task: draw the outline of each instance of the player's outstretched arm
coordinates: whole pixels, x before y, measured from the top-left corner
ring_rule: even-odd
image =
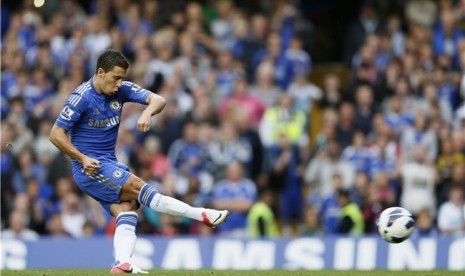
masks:
[[[138,130],[142,132],[146,132],[150,129],[151,121],[151,117],[161,112],[165,106],[166,102],[164,98],[158,95],[154,94],[150,94],[147,98],[147,101],[148,105],[141,115],[138,121]]]
[[[54,125],[51,130],[49,138],[52,143],[59,149],[64,153],[70,157],[80,162],[83,166],[84,172],[92,174],[97,172],[100,167],[99,161],[95,159],[89,157],[80,152],[71,142],[68,135],[66,130],[56,125]]]

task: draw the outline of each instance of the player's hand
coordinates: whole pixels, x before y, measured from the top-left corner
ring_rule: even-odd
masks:
[[[82,163],[84,172],[87,174],[94,174],[98,172],[101,167],[99,161],[93,158],[87,157],[82,161]]]
[[[137,124],[138,131],[142,132],[146,132],[150,129],[151,123],[151,119],[152,115],[147,112],[143,112],[140,117]]]

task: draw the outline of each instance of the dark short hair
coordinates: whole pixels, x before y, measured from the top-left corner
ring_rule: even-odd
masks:
[[[350,198],[350,191],[348,189],[344,188],[339,188],[338,190],[337,188],[337,192],[336,190],[338,196],[341,197]]]
[[[101,68],[106,72],[110,71],[116,66],[120,67],[126,70],[127,70],[129,66],[129,62],[123,54],[123,53],[117,50],[113,49],[108,49],[100,55],[97,61],[96,69],[95,73],[97,73],[98,69]]]

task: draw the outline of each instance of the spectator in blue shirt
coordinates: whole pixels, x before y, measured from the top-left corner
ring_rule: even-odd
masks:
[[[226,208],[230,211],[227,222],[224,224],[218,230],[222,233],[229,235],[242,237],[246,235],[247,214],[257,197],[257,192],[255,183],[249,179],[245,178],[242,165],[237,162],[235,162],[228,165],[226,171],[226,178],[218,182],[215,189],[213,199],[213,208]]]

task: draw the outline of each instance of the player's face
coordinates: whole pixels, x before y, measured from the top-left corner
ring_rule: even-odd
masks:
[[[127,70],[126,71],[123,67],[116,66],[111,70],[105,73],[103,69],[99,69],[97,75],[98,79],[100,83],[100,89],[103,94],[110,96],[116,94],[118,90],[122,84],[123,80],[126,76]]]

